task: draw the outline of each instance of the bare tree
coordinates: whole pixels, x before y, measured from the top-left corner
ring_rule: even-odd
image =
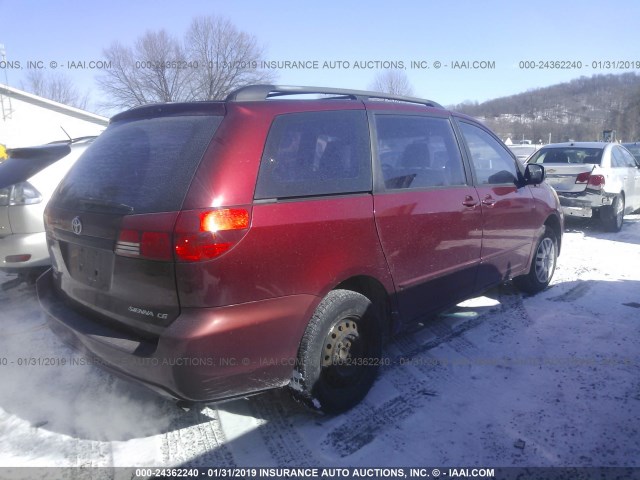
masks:
[[[400,70],[386,70],[377,73],[369,88],[372,90],[386,93],[396,95],[412,96],[414,94],[413,89],[406,74]]]
[[[253,83],[272,83],[275,79],[275,75],[271,72],[259,70],[259,66],[264,57],[263,49],[259,47],[257,40],[254,36],[238,30],[228,19],[213,16],[194,18],[186,35],[185,41],[190,59],[193,63],[199,65],[193,80],[193,91],[196,97],[201,100],[222,99],[236,88]]]
[[[42,70],[30,70],[26,76],[26,83],[21,81],[21,88],[36,95],[70,106],[81,109],[86,109],[88,104],[89,96],[88,92],[83,94],[78,89],[67,75],[61,72],[46,72]]]
[[[261,71],[259,67],[263,57],[263,52],[254,36],[240,31],[227,19],[213,16],[195,18],[185,35],[184,45],[165,31],[148,32],[137,40],[132,48],[116,42],[103,51],[106,58],[112,68],[96,80],[109,98],[105,106],[112,108],[127,108],[148,103],[221,99],[234,89],[252,83],[271,83],[275,77],[272,73]]]
[[[127,47],[115,42],[103,52],[112,68],[96,80],[105,93],[108,99],[105,106],[113,108],[128,108],[149,103],[162,102],[188,101],[194,99],[190,86],[192,71],[188,67],[187,58],[179,41],[172,37],[164,30],[149,31],[137,40],[133,47]]]

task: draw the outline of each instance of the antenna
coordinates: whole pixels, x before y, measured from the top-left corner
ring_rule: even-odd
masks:
[[[68,138],[69,138],[69,141],[73,143],[73,139],[72,138],[62,126],[60,126],[60,127]]]

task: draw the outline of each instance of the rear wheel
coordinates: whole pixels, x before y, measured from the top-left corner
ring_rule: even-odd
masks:
[[[622,194],[615,197],[611,206],[605,207],[602,208],[601,217],[601,223],[605,230],[612,232],[617,232],[621,230],[624,218],[625,200]]]
[[[371,301],[363,295],[349,290],[333,290],[323,299],[311,319],[300,344],[298,356],[298,363],[290,387],[295,397],[314,409],[330,413],[340,413],[353,407],[364,398],[374,382],[381,362],[382,346],[382,334],[381,321]]]
[[[555,270],[558,252],[556,236],[550,228],[546,227],[544,233],[538,242],[529,272],[525,275],[514,278],[515,285],[521,290],[527,293],[534,294],[544,290],[549,284]]]

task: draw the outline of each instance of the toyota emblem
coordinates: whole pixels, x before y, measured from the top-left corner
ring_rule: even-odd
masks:
[[[79,217],[76,216],[73,220],[72,219],[71,226],[73,231],[76,235],[80,235],[82,231],[82,223]]]

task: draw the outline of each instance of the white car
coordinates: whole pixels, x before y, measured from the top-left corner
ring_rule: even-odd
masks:
[[[544,164],[546,175],[546,182],[555,189],[559,197],[565,215],[581,217],[598,217],[606,230],[617,232],[622,228],[624,215],[640,208],[640,169],[633,156],[627,149],[617,143],[593,142],[573,142],[546,145],[529,158],[528,163]]]
[[[40,146],[8,150],[9,158],[0,164],[0,271],[24,273],[36,267],[47,267],[50,263],[43,220],[43,215],[45,207],[57,186],[77,159],[86,149],[95,137],[86,137],[76,140],[52,143]]]

